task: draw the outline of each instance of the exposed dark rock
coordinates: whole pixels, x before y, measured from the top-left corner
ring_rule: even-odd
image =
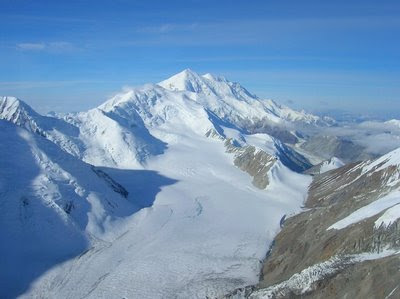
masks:
[[[116,192],[120,194],[125,198],[127,198],[129,193],[128,192],[123,186],[118,183],[113,179],[106,173],[100,169],[93,166],[91,166],[91,168],[96,175],[105,180],[112,189]]]
[[[253,185],[261,189],[265,189],[268,185],[269,182],[268,177],[268,172],[275,162],[277,160],[276,157],[272,156],[261,150],[257,150],[254,146],[250,146],[240,147],[235,145],[231,139],[228,139],[224,142],[228,152],[235,154],[234,164],[242,170],[246,172],[253,177]]]

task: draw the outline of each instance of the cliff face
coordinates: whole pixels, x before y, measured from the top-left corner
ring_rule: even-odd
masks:
[[[253,146],[238,147],[232,144],[232,140],[229,139],[225,141],[225,145],[227,152],[235,154],[234,165],[246,172],[253,178],[252,184],[260,189],[264,189],[268,186],[269,182],[268,177],[268,172],[274,164],[276,162],[277,158],[261,150],[257,149]]]
[[[277,236],[263,267],[261,278],[259,285],[240,290],[229,296],[233,298],[286,298],[290,297],[331,298],[386,298],[399,298],[400,294],[400,261],[399,257],[400,249],[400,208],[400,193],[399,166],[389,161],[394,157],[389,155],[387,159],[383,157],[375,161],[353,163],[314,177],[305,206],[305,211],[286,220],[281,231]]]

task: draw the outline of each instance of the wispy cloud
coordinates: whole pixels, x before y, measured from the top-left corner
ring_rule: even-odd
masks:
[[[44,51],[57,52],[61,52],[77,50],[78,48],[73,44],[69,42],[63,41],[55,41],[53,42],[34,42],[20,43],[16,44],[16,48],[19,50],[26,51]]]
[[[169,23],[165,23],[167,24],[161,24],[153,26],[149,26],[137,27],[136,30],[137,33],[159,34],[162,34],[174,32],[186,32],[196,30],[199,26],[199,24],[195,23],[175,24]]]
[[[165,33],[170,32],[177,28],[177,26],[172,24],[163,24],[156,26],[152,26],[138,27],[136,30],[137,33]]]
[[[20,43],[18,44],[17,45],[17,49],[31,51],[37,51],[44,50],[46,47],[47,46],[43,43]]]
[[[0,91],[17,90],[27,89],[44,88],[58,87],[73,86],[85,84],[100,84],[112,82],[120,83],[120,81],[116,81],[94,80],[55,80],[53,81],[0,81]]]
[[[387,17],[373,16],[363,17],[317,18],[293,18],[289,19],[281,18],[257,19],[225,20],[213,22],[185,23],[168,23],[151,26],[135,27],[135,33],[142,36],[135,36],[135,39],[127,43],[133,45],[154,45],[161,44],[165,45],[172,44],[195,46],[202,45],[252,44],[269,43],[273,45],[278,42],[287,42],[291,46],[294,40],[302,40],[318,39],[328,34],[337,34],[343,32],[353,31],[362,32],[373,29],[378,30],[385,28],[400,28],[400,19],[388,16]]]
[[[276,55],[254,56],[228,56],[207,56],[193,57],[179,58],[174,60],[177,62],[218,62],[253,61],[332,61],[332,58],[330,58],[319,56],[311,56],[289,55]]]
[[[0,13],[0,18],[3,20],[7,20],[21,22],[21,21],[26,22],[39,23],[37,22],[43,23],[47,22],[58,23],[94,23],[97,21],[93,19],[83,18],[61,17],[56,16],[34,15],[16,14],[4,13]]]
[[[382,155],[400,146],[400,128],[396,121],[392,122],[366,121],[359,123],[349,123],[345,126],[324,128],[322,132],[324,135],[333,136],[340,136],[351,140],[365,147],[367,152],[376,155]]]

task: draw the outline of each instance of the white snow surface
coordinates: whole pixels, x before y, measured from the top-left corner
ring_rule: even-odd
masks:
[[[355,211],[346,217],[338,221],[329,227],[328,229],[342,229],[352,224],[357,223],[365,219],[376,215],[387,209],[388,209],[375,223],[375,227],[379,227],[382,223],[386,226],[400,217],[400,210],[397,206],[400,202],[400,190],[396,189],[391,191],[387,194],[367,205]],[[390,176],[385,174],[383,177],[386,181],[384,183],[388,186],[394,187],[398,184],[400,177],[400,148],[394,150],[383,156],[373,161],[368,161],[358,166],[362,168],[361,175],[356,180],[363,175],[370,175],[375,172],[383,170],[389,167],[396,167],[396,170]]]
[[[5,245],[12,234],[9,223],[21,223],[21,212],[34,215],[31,228],[41,232],[42,240],[51,240],[56,235],[53,247],[38,242],[38,247],[47,246],[50,253],[56,248],[64,249],[39,270],[35,264],[30,264],[32,272],[21,271],[23,262],[14,267],[14,274],[23,273],[23,289],[11,281],[9,285],[18,289],[10,290],[4,296],[80,298],[200,298],[220,296],[238,287],[257,283],[262,260],[279,228],[279,222],[283,215],[299,212],[306,197],[311,177],[292,172],[278,160],[269,171],[269,186],[263,191],[252,185],[250,176],[233,165],[234,155],[227,153],[223,140],[205,137],[210,128],[236,138],[244,145],[250,144],[271,154],[276,154],[276,140],[265,134],[247,135],[237,128],[245,115],[251,120],[265,116],[280,123],[287,110],[256,98],[237,84],[209,75],[201,76],[185,70],[181,75],[195,76],[181,86],[174,76],[170,81],[175,87],[163,83],[125,90],[97,108],[84,112],[67,115],[62,119],[42,116],[26,108],[27,122],[38,126],[14,127],[1,131],[3,140],[12,140],[2,145],[2,163],[8,167],[0,167],[0,194],[4,195],[1,204],[15,213],[1,213],[4,232],[0,243]],[[114,191],[104,175],[123,186],[130,193],[126,199]],[[36,203],[45,210],[51,206],[51,221],[32,210]],[[69,215],[65,212],[70,198],[76,206]],[[20,243],[30,232],[22,229],[18,234]],[[96,165],[101,175],[96,175],[86,162]],[[13,245],[5,249],[3,258],[9,258]],[[22,142],[18,136],[25,136],[29,142]],[[34,152],[34,161],[25,162]],[[34,204],[25,206],[25,197]]]
[[[386,214],[382,215],[375,223],[375,227],[379,227],[382,223],[387,224],[400,217],[400,214],[395,214],[400,210],[397,208],[393,209],[397,205],[400,203],[400,191],[396,190],[365,206],[355,211],[348,216],[333,224],[327,229],[335,229],[339,230],[344,228],[352,224],[357,223],[365,219],[376,215],[380,213],[386,209],[393,207],[392,210]]]
[[[49,268],[80,253],[88,247],[91,240],[99,238],[105,240],[114,239],[113,234],[120,234],[118,227],[113,225],[119,221],[139,210],[140,206],[128,201],[119,193],[115,192],[109,183],[95,174],[91,167],[63,151],[51,142],[40,136],[6,121],[0,120],[0,191],[0,262],[2,269],[0,273],[0,298],[11,298],[26,290],[30,283]]]
[[[395,205],[385,211],[382,216],[379,217],[375,222],[375,228],[378,228],[382,226],[383,224],[383,227],[387,227],[389,226],[395,221],[400,218],[400,205],[398,204]]]
[[[363,173],[365,173],[373,170],[374,171],[379,171],[386,168],[390,166],[394,166],[398,168],[400,167],[400,148],[398,148],[388,153],[377,159],[372,163],[369,164],[363,168]]]
[[[263,100],[250,93],[238,83],[229,81],[222,77],[217,77],[210,74],[206,74],[202,76],[189,69],[187,69],[157,84],[167,89],[173,91],[181,91],[189,97],[198,102],[221,118],[230,122],[238,125],[245,119],[252,122],[265,118],[274,123],[282,123],[286,121],[299,121],[311,124],[312,123],[323,122],[319,117],[300,111],[296,111],[282,105],[280,105],[271,100]]]
[[[320,171],[321,174],[331,170],[339,168],[345,165],[345,163],[338,158],[334,157],[333,157],[328,160],[323,162],[321,166]]]

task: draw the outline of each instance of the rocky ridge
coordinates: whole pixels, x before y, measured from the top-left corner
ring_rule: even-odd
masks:
[[[274,244],[266,259],[258,285],[240,289],[225,298],[315,298],[383,298],[387,296],[396,297],[400,295],[398,284],[400,277],[399,267],[400,237],[399,214],[394,212],[400,202],[400,198],[397,193],[400,187],[400,170],[398,161],[400,150],[396,150],[374,161],[353,163],[327,173],[316,175],[309,189],[309,193],[304,212],[284,220],[281,231],[274,240]]]

